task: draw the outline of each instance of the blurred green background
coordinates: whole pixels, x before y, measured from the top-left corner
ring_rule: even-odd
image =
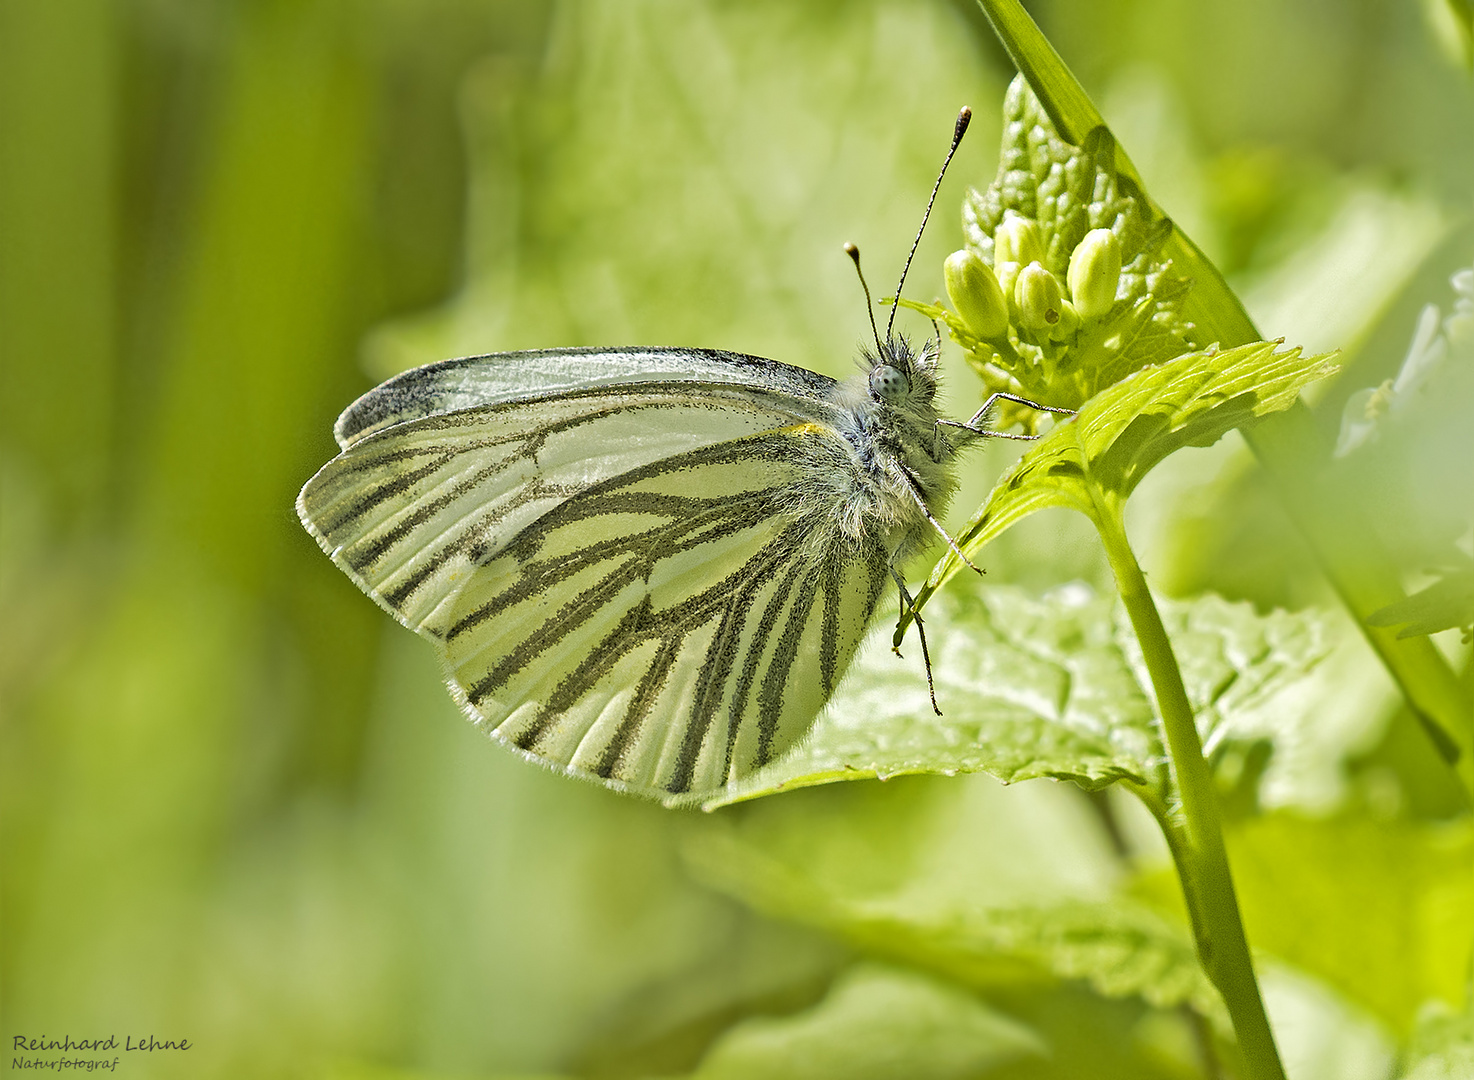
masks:
[[[642,343],[722,346],[844,375],[869,328],[842,242],[857,241],[878,292],[900,268],[959,104],[978,115],[944,189],[907,291],[936,296],[962,192],[992,178],[1007,63],[978,12],[963,0],[294,0],[0,0],[0,769],[3,1034],[189,1037],[195,1049],[122,1066],[135,1076],[478,1075],[521,1071],[613,1076],[687,1072],[715,1033],[740,1016],[790,1011],[817,999],[849,954],[817,933],[766,920],[692,880],[679,852],[731,818],[802,831],[841,812],[862,821],[931,820],[936,802],[1010,844],[1014,866],[1047,815],[1090,862],[1110,845],[1072,791],[1039,784],[1004,792],[986,778],[840,786],[710,816],[671,813],[552,775],[487,743],[456,715],[429,649],[394,625],[320,554],[291,509],[296,490],[333,452],[331,420],[352,398],[397,369],[452,355],[533,346]],[[1319,408],[1333,434],[1345,395],[1395,373],[1423,302],[1448,303],[1447,277],[1474,255],[1474,103],[1457,3],[1372,0],[1185,5],[1167,0],[1054,0],[1031,7],[1132,154],[1157,199],[1227,272],[1266,334],[1316,349],[1343,347],[1348,371]],[[1171,463],[1140,497],[1134,527],[1156,584],[1181,594],[1211,588],[1265,605],[1324,600],[1326,590],[1236,441]],[[1383,685],[1341,800],[1369,775],[1425,819],[1455,812],[1458,801]],[[1394,531],[1394,549],[1412,571],[1453,539],[1466,506],[1446,496],[1468,442],[1417,443],[1378,476],[1424,526]],[[993,549],[989,575],[1042,588],[1078,578],[1108,583],[1085,526],[1046,514]],[[1001,466],[1001,450],[968,477],[956,509],[970,510]],[[951,357],[953,412],[971,412],[978,390]],[[1449,429],[1470,401],[1442,405]]]

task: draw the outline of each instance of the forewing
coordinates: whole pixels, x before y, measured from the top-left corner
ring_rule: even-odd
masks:
[[[349,406],[335,422],[335,436],[342,447],[393,424],[501,403],[617,384],[694,382],[746,386],[822,403],[829,400],[835,381],[814,372],[758,357],[709,349],[628,347],[531,350],[449,360],[408,371],[376,387]]]
[[[807,730],[862,636],[887,574],[886,553],[874,542],[844,537],[837,525],[853,460],[829,406],[751,388],[650,384],[602,387],[408,420],[353,441],[303,488],[298,513],[335,561],[398,619],[438,643],[451,672],[452,691],[480,724],[532,755],[670,801],[697,798],[775,757]]]

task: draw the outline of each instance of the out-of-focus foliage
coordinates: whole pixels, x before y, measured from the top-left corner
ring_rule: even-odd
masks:
[[[960,0],[678,0],[218,0],[0,0],[0,998],[6,1035],[189,1038],[190,1051],[124,1054],[117,1075],[436,1077],[542,1072],[585,1076],[718,1075],[856,1039],[884,1013],[894,1035],[933,1047],[934,1075],[1042,1075],[1199,1076],[1210,1034],[1154,989],[1141,958],[1177,971],[1172,903],[1147,887],[1162,855],[1122,803],[1039,782],[1003,789],[986,776],[836,785],[700,816],[672,814],[551,775],[486,744],[455,714],[428,656],[337,573],[293,519],[294,491],[332,451],[332,416],[382,374],[441,356],[531,345],[665,343],[728,347],[844,375],[869,326],[841,242],[856,240],[879,291],[898,272],[958,104],[977,113],[907,285],[913,298],[942,294],[942,256],[959,245],[962,192],[993,177],[1006,64],[976,11]],[[1474,89],[1446,43],[1468,27],[1466,4],[1246,4],[1050,0],[1035,9],[1162,204],[1227,272],[1266,334],[1313,351],[1340,347],[1344,375],[1316,405],[1329,439],[1351,394],[1397,375],[1424,304],[1449,304],[1448,277],[1471,262]],[[1467,876],[1467,805],[1369,655],[1348,641],[1305,680],[1288,734],[1265,718],[1225,746],[1218,774],[1234,809],[1250,936],[1300,976],[1272,999],[1290,1061],[1323,1062],[1334,1031],[1386,1048],[1429,997],[1457,1010],[1452,930]],[[1166,461],[1136,492],[1131,527],[1155,585],[1186,597],[1211,590],[1268,611],[1331,598],[1234,437]],[[1463,376],[1327,480],[1357,486],[1414,587],[1467,529],[1469,379]],[[1082,522],[1041,513],[986,549],[988,576],[1039,591],[1105,573]],[[712,853],[749,851],[788,861],[823,883],[828,905],[810,919],[717,874]],[[1408,1076],[1440,1076],[1468,1053],[1467,1021],[1434,1018],[1411,1048]],[[998,447],[972,459],[953,513],[965,521],[1009,456]],[[979,385],[955,353],[947,359],[952,414],[977,408]],[[1340,812],[1325,824],[1258,817],[1264,804]],[[1419,975],[1388,960],[1409,942],[1430,959]]]
[[[1047,1059],[1049,1047],[1023,1024],[991,1009],[964,991],[910,972],[858,965],[837,979],[825,1001],[804,1013],[784,1018],[750,1018],[723,1035],[713,1046],[694,1075],[701,1080],[738,1079],[757,1076],[803,1080],[811,1078],[883,1078],[903,1075],[940,1080],[990,1074],[1020,1059]]]
[[[1474,1014],[1468,1013],[1460,1016],[1431,1015],[1420,1028],[1409,1055],[1411,1066],[1405,1074],[1405,1080],[1451,1080],[1474,1071]]]

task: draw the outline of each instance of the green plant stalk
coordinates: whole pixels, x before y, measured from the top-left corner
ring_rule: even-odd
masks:
[[[1096,510],[1093,516],[1153,683],[1177,786],[1179,805],[1158,814],[1180,878],[1193,929],[1199,960],[1228,1007],[1247,1075],[1252,1080],[1286,1080],[1259,990],[1231,878],[1213,778],[1203,754],[1193,712],[1171,644],[1145,579],[1124,532],[1121,500],[1097,491],[1093,492]]]

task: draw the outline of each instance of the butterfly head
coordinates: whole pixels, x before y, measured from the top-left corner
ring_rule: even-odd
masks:
[[[892,333],[874,353],[867,348],[862,355],[861,364],[868,369],[868,392],[872,400],[902,411],[930,405],[937,390],[936,370],[937,357],[930,345],[917,354],[905,337]]]

